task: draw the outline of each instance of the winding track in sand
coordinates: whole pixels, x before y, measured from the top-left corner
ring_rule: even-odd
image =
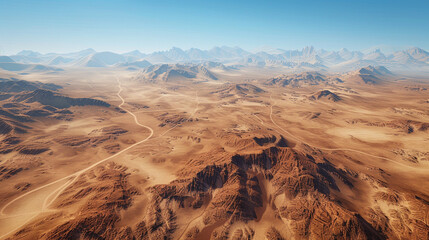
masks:
[[[118,152],[95,163],[86,168],[74,173],[39,187],[28,192],[12,200],[3,206],[0,212],[0,218],[4,218],[11,217],[4,213],[6,209],[10,206],[15,202],[31,194],[65,180],[69,180],[66,183],[57,188],[53,191],[44,199],[44,203],[39,211],[31,212],[33,216],[26,220],[21,225],[1,236],[0,235],[0,239],[5,237],[14,232],[36,217],[39,213],[46,212],[48,207],[53,203],[64,190],[78,179],[82,174],[98,165],[107,161],[119,155],[140,144],[145,142],[151,138],[154,133],[153,129],[139,122],[139,121],[136,115],[130,111],[124,108],[125,101],[120,94],[123,90],[120,82],[118,77],[116,77],[118,84],[119,89],[117,95],[122,101],[118,107],[122,109],[128,113],[133,117],[136,124],[146,129],[150,132],[148,136],[142,140],[133,144]]]
[[[413,169],[413,171],[418,171],[422,172],[427,173],[427,169],[420,166],[419,167],[415,167],[401,163],[392,159],[380,156],[375,155],[361,151],[353,149],[345,148],[328,148],[316,146],[308,143],[291,133],[280,126],[274,121],[273,116],[273,106],[274,108],[276,102],[274,101],[275,102],[270,104],[270,119],[273,124],[278,128],[299,142],[300,142],[314,148],[327,151],[346,151],[353,152],[375,158],[380,159],[391,162],[400,166]],[[270,94],[270,99],[272,103],[273,101],[272,96]]]
[[[4,219],[19,216],[32,215],[26,220],[21,224],[12,230],[0,236],[0,240],[1,239],[11,234],[19,229],[39,215],[41,213],[51,211],[48,208],[61,194],[66,189],[78,179],[82,174],[98,165],[107,161],[121,154],[138,145],[147,141],[153,137],[154,133],[152,128],[139,122],[137,116],[132,112],[123,107],[126,102],[124,98],[120,94],[123,90],[121,83],[118,77],[116,77],[118,84],[119,89],[116,95],[120,98],[121,102],[118,107],[125,111],[132,116],[136,124],[150,131],[150,133],[147,137],[140,141],[135,143],[120,151],[91,165],[88,167],[79,171],[59,179],[39,187],[28,192],[12,200],[2,207],[0,211],[0,219]],[[45,198],[42,206],[40,210],[31,212],[24,214],[19,214],[15,215],[5,214],[5,210],[15,202],[31,194],[65,180],[69,180],[68,181],[54,190]],[[191,114],[187,119],[187,121],[191,119],[195,114],[198,110],[200,102],[199,103],[198,90],[195,94],[196,98],[196,106],[194,110]],[[159,137],[163,136],[167,133],[179,126],[182,123],[178,123],[173,126],[158,136]]]

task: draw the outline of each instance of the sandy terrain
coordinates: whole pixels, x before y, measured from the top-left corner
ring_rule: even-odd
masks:
[[[425,239],[429,234],[429,116],[428,91],[415,91],[406,86],[416,85],[416,78],[398,81],[399,77],[390,77],[383,85],[358,84],[354,81],[313,85],[270,85],[266,82],[279,71],[257,71],[251,68],[232,71],[214,71],[218,79],[181,79],[157,82],[142,81],[136,72],[110,68],[103,69],[77,68],[54,74],[35,73],[21,77],[25,80],[53,83],[64,87],[57,92],[73,98],[90,98],[107,102],[111,106],[71,106],[67,119],[38,116],[24,124],[29,127],[26,133],[13,132],[0,135],[2,150],[12,146],[5,139],[16,137],[22,140],[0,157],[0,219],[0,239],[162,239],[323,239],[388,239]],[[30,144],[46,148],[43,152],[22,153],[21,149]],[[311,97],[322,90],[328,90],[335,95]],[[41,104],[24,102],[30,110],[42,108]],[[419,79],[418,84],[429,89],[429,80]],[[11,101],[0,100],[0,107]]]

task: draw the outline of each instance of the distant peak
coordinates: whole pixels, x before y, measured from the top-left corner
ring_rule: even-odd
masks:
[[[429,53],[424,50],[420,48],[416,47],[413,47],[408,49],[407,48],[406,52],[411,53],[423,53],[427,54]]]
[[[84,53],[89,54],[97,52],[92,48],[87,48],[89,49],[85,49],[78,52],[79,53]]]
[[[31,57],[36,57],[42,55],[41,53],[30,50],[22,50],[24,51],[19,51],[21,52],[17,53],[17,55],[21,55]]]
[[[313,46],[307,46],[302,49],[303,54],[310,55],[315,53],[315,50]]]
[[[173,47],[169,50],[172,51],[182,51],[180,52],[184,51],[180,48],[178,47]]]

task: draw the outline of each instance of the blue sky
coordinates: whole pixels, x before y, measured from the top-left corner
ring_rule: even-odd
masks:
[[[418,46],[429,51],[429,0],[416,1],[380,0],[356,0],[266,1],[216,0],[206,1],[186,0],[164,1],[166,0],[138,1],[124,0],[120,1],[62,0],[49,1],[39,0],[28,1],[14,0],[0,0],[0,54],[12,54],[24,49],[29,49],[42,52],[68,52],[91,48],[101,51],[127,52],[136,49],[146,52],[169,49],[174,46],[186,49],[193,47],[207,49],[216,46],[239,46],[248,50],[252,50],[267,46],[286,49],[299,49],[308,45],[326,49],[338,49],[343,47],[354,50],[359,50],[379,45],[402,47],[409,46]]]

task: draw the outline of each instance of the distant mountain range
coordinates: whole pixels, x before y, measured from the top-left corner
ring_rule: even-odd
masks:
[[[109,52],[97,52],[93,49],[88,49],[77,52],[64,54],[54,53],[43,54],[28,50],[22,51],[15,55],[7,56],[0,56],[0,65],[7,63],[4,68],[7,70],[12,69],[10,64],[40,64],[59,67],[112,67],[145,68],[152,64],[175,63],[203,63],[208,61],[222,63],[227,65],[265,67],[281,67],[301,69],[318,70],[330,69],[337,71],[347,71],[370,65],[376,66],[381,65],[397,70],[413,70],[429,69],[429,53],[423,49],[415,47],[387,54],[378,49],[374,49],[369,51],[350,51],[344,48],[337,51],[316,50],[314,47],[306,47],[300,50],[286,50],[280,49],[261,51],[254,53],[244,50],[238,47],[224,47],[215,47],[209,50],[203,50],[195,48],[185,50],[175,47],[169,50],[155,52],[148,54],[142,53],[137,50],[131,52],[120,54]]]

